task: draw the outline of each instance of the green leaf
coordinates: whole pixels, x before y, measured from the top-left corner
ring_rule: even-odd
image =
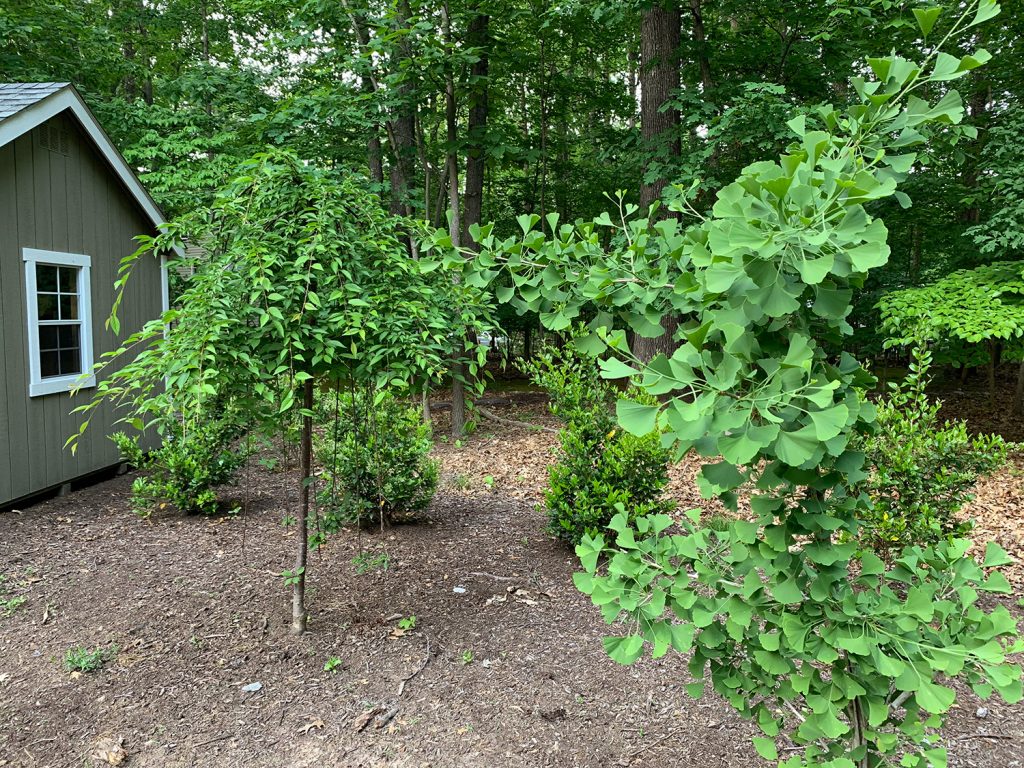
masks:
[[[815,427],[817,439],[821,441],[827,441],[841,433],[849,417],[849,408],[843,404],[839,404],[831,408],[825,410],[809,413],[810,417]]]
[[[790,578],[771,586],[771,593],[778,602],[789,605],[802,602],[804,599],[804,595],[796,583],[794,579]]]
[[[913,12],[923,36],[926,38],[930,33],[942,11],[942,7],[931,7],[927,8],[914,8]]]
[[[639,375],[639,371],[626,364],[620,359],[612,356],[611,358],[599,360],[599,364],[601,371],[601,377],[608,379],[614,379],[625,378]]]
[[[701,470],[701,475],[714,490],[716,495],[724,491],[735,489],[745,481],[746,476],[730,463],[722,462],[716,464],[702,465]]]
[[[776,744],[774,739],[762,737],[755,737],[752,739],[756,752],[763,758],[767,760],[777,760],[779,756]]]
[[[1013,563],[1014,561],[999,544],[991,541],[987,543],[984,557],[983,566],[987,568],[1005,566]]]
[[[948,711],[955,700],[955,692],[949,688],[927,681],[923,681],[920,688],[914,694],[915,699],[922,708],[933,714],[940,714]]]
[[[814,430],[806,426],[793,432],[781,432],[775,442],[775,452],[779,459],[792,466],[800,466],[809,460],[819,447],[819,440]]]
[[[613,660],[622,665],[630,665],[638,660],[642,652],[644,641],[643,636],[632,635],[624,637],[603,637],[603,644],[606,652]]]
[[[997,16],[1000,12],[1000,7],[996,0],[981,0],[975,16],[969,26],[974,26],[985,22]]]
[[[618,422],[623,429],[632,434],[639,436],[649,435],[657,429],[657,419],[661,406],[653,405],[645,405],[626,400],[618,400],[616,404],[616,413]]]
[[[1012,594],[1013,591],[1005,576],[1000,572],[997,571],[992,573],[984,583],[978,587],[979,590],[992,593],[1001,594]]]

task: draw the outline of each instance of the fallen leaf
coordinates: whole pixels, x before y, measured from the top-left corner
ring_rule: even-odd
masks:
[[[96,742],[90,755],[91,759],[103,762],[109,765],[120,765],[127,759],[127,754],[123,748],[124,737],[105,737]]]
[[[362,732],[377,715],[381,714],[385,711],[383,707],[376,706],[362,713],[353,723],[353,728],[357,733]]]
[[[299,733],[303,735],[308,735],[313,729],[323,729],[325,725],[324,720],[317,718],[310,721],[298,729]]]

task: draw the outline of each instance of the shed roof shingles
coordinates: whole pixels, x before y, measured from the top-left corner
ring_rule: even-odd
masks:
[[[65,82],[51,82],[47,83],[0,83],[0,121],[10,117],[69,85]]]

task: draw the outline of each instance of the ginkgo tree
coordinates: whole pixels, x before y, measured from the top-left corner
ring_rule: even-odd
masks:
[[[539,312],[548,328],[563,328],[585,314],[593,315],[591,350],[610,354],[601,364],[608,378],[627,378],[660,399],[656,405],[619,404],[619,424],[637,435],[659,430],[680,455],[690,450],[707,459],[699,479],[704,493],[735,507],[739,491],[749,494],[752,519],[738,519],[722,532],[701,528],[697,510],[681,520],[658,514],[629,522],[628,509],[611,521],[609,534],[586,537],[576,549],[584,568],[574,582],[625,634],[605,638],[606,650],[618,663],[634,663],[647,648],[657,657],[671,651],[690,654],[691,694],[701,696],[708,684],[763,731],[753,744],[762,756],[787,768],[944,767],[947,759],[935,733],[956,697],[946,678],[963,676],[983,698],[997,691],[1009,702],[1021,699],[1021,669],[1006,658],[1018,645],[1016,622],[1004,606],[987,613],[978,604],[979,592],[1008,593],[1010,585],[996,569],[1010,559],[992,543],[980,564],[967,556],[968,541],[907,548],[891,567],[856,543],[859,514],[871,502],[858,488],[865,475],[865,456],[850,445],[854,434],[872,429],[876,411],[863,392],[874,380],[851,354],[829,355],[853,332],[848,320],[853,294],[889,256],[886,225],[868,211],[873,202],[893,198],[911,204],[898,187],[914,167],[917,151],[937,131],[970,133],[959,94],[946,86],[990,59],[984,49],[959,58],[942,49],[1000,11],[993,0],[972,0],[944,18],[940,8],[914,9],[926,50],[920,63],[895,54],[866,60],[867,74],[850,79],[856,101],[844,110],[826,106],[788,122],[795,141],[779,160],[754,163],[718,194],[711,212],[684,228],[674,219],[637,218],[629,206],[589,223],[559,224],[556,218],[520,217],[522,235],[499,240],[490,226],[475,231],[481,250],[466,264],[466,283],[482,285],[508,274],[510,287],[499,290],[499,299]],[[628,353],[626,330],[657,336],[667,312],[679,317],[678,348],[645,364]],[[436,236],[434,248],[459,263],[444,235]],[[782,759],[777,740],[784,737],[797,747]]]
[[[122,406],[122,421],[162,432],[169,422],[202,423],[228,407],[248,415],[252,427],[277,434],[298,418],[303,422],[295,566],[284,574],[293,591],[292,628],[298,634],[306,629],[305,582],[309,541],[312,421],[318,382],[337,388],[345,383],[400,388],[446,374],[456,348],[450,318],[473,330],[491,327],[486,297],[471,287],[457,284],[447,272],[409,258],[396,233],[398,229],[360,178],[338,170],[323,170],[284,150],[256,156],[242,166],[240,175],[220,193],[212,207],[172,223],[160,236],[142,239],[142,246],[122,263],[118,286],[123,289],[139,259],[151,253],[165,253],[186,242],[201,245],[203,253],[177,305],[133,335],[96,365],[99,383],[90,402],[78,409],[88,413],[105,400]],[[474,373],[486,350],[478,349],[463,363]],[[116,331],[121,292],[109,321]],[[135,356],[116,370],[109,364],[129,357]]]

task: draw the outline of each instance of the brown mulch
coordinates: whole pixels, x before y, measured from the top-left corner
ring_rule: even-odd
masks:
[[[128,513],[129,475],[16,512],[0,513],[0,600],[22,595],[28,600],[8,617],[0,609],[0,766],[203,766],[259,768],[303,766],[472,768],[556,766],[600,767],[755,768],[766,765],[749,746],[753,729],[713,694],[698,702],[685,696],[685,659],[674,656],[620,668],[605,656],[599,639],[608,631],[599,614],[570,582],[577,563],[569,551],[542,535],[543,516],[535,510],[556,436],[486,421],[465,441],[438,444],[444,483],[425,520],[379,533],[340,532],[311,561],[309,634],[297,639],[288,634],[289,598],[279,573],[291,566],[293,533],[280,524],[294,496],[296,474],[253,467],[234,495],[247,509],[237,517],[210,519],[165,512],[146,522]],[[967,693],[958,698],[945,734],[953,766],[1016,768],[1024,763],[1024,708],[991,701],[984,719],[975,716],[979,701]],[[999,517],[1019,519],[1020,473],[979,487],[979,528],[1007,538]],[[72,678],[60,665],[66,651],[75,646],[117,648],[102,670]],[[684,507],[703,506],[690,480],[695,463],[674,469],[672,491]],[[532,404],[495,407],[502,417],[547,423],[543,410]],[[351,561],[362,551],[388,557],[388,568],[359,574]],[[397,619],[414,615],[416,626],[402,633]],[[341,665],[331,673],[323,665],[336,657]]]

